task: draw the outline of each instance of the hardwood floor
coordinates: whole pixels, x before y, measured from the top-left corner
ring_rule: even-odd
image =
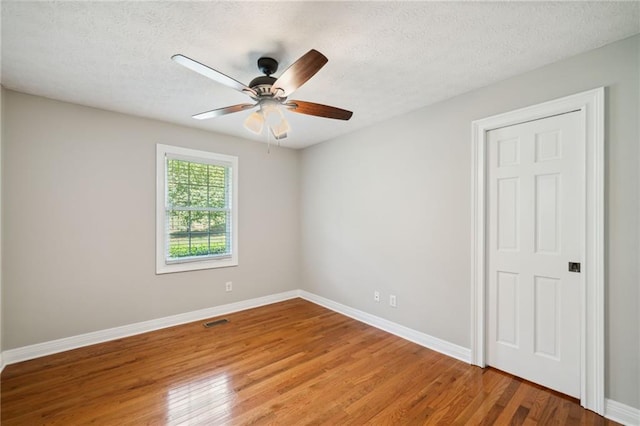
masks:
[[[580,407],[575,400],[493,369],[480,369],[440,354],[301,299],[296,299],[225,316],[230,323],[206,329],[197,322],[96,345],[7,366],[1,376],[1,425],[36,425],[40,424],[81,425],[87,424],[110,425],[326,424],[330,425],[363,424],[527,424],[616,424]]]

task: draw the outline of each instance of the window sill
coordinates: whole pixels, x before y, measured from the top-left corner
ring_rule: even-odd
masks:
[[[156,263],[156,274],[162,274],[171,273],[192,271],[196,270],[213,269],[238,266],[237,257],[234,256],[221,259],[201,260],[201,261],[194,260],[186,262],[174,263],[167,264],[162,261]]]

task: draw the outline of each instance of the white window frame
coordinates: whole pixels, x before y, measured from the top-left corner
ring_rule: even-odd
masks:
[[[160,274],[236,266],[238,266],[238,157],[162,144],[157,144],[156,157],[156,274]],[[167,200],[166,167],[166,160],[167,156],[195,162],[223,165],[231,169],[231,231],[230,254],[218,257],[189,258],[184,261],[167,260],[166,255],[167,234],[166,229],[166,204]]]

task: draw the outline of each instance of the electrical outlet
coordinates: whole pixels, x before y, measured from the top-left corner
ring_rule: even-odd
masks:
[[[232,290],[232,282],[230,281],[225,283],[225,291],[227,292],[231,292]]]
[[[390,295],[389,298],[389,305],[392,307],[397,307],[397,302],[396,295]]]
[[[374,301],[376,302],[380,302],[380,292],[378,291],[374,291]]]

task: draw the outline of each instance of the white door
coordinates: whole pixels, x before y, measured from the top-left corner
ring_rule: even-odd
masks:
[[[579,112],[573,112],[489,131],[487,135],[488,151],[488,222],[487,304],[488,308],[487,359],[489,365],[574,397],[580,397],[580,317],[582,277],[580,273],[569,271],[569,262],[583,262],[585,204],[584,191],[584,131],[580,126]]]

